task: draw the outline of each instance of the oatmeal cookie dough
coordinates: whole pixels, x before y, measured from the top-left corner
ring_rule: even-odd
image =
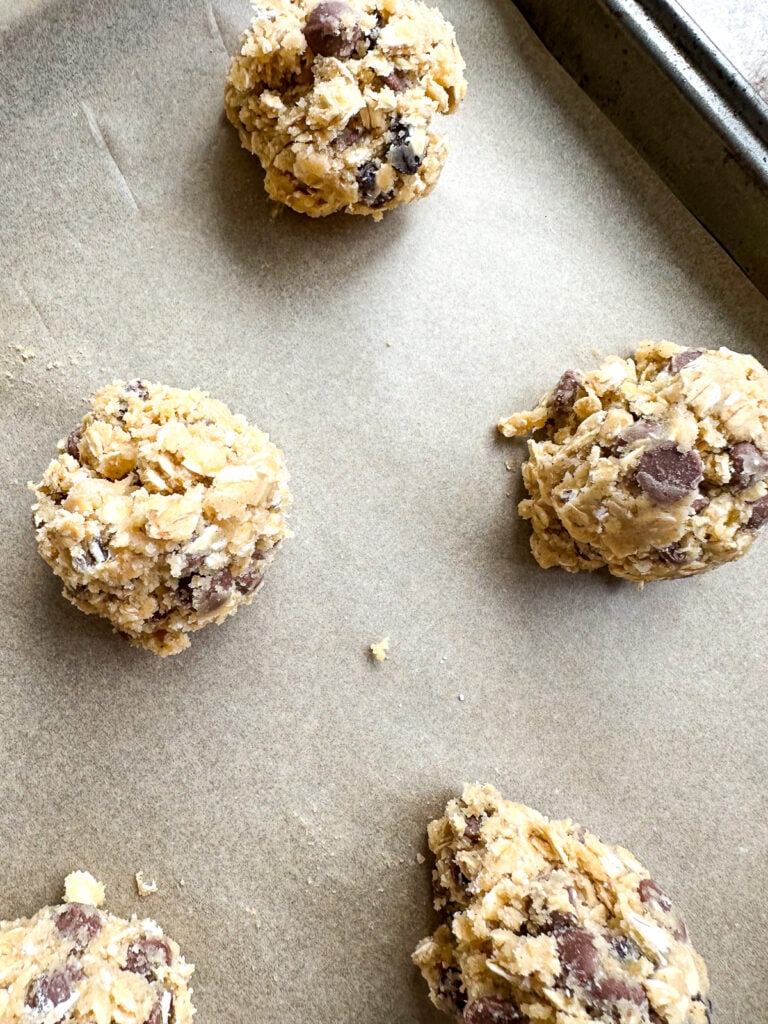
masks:
[[[7,1024],[56,1024],[60,1022],[81,1022],[85,1024],[190,1024],[194,1016],[189,983],[195,967],[185,962],[177,944],[152,920],[123,920],[98,909],[103,899],[103,888],[87,873],[80,872],[68,877],[64,904],[43,909],[30,919],[0,922],[0,1021]],[[73,901],[70,882],[76,875],[78,899]]]
[[[414,0],[329,0],[265,0],[255,7],[255,17],[230,65],[225,96],[226,115],[238,131],[243,146],[259,158],[266,173],[265,186],[270,197],[314,218],[342,211],[381,218],[382,212],[426,196],[435,187],[447,155],[446,141],[431,125],[436,115],[454,113],[465,94],[464,66],[452,28],[437,10]]]
[[[507,438],[544,430],[544,439],[528,441],[529,457],[522,470],[529,497],[519,504],[520,515],[532,522],[531,548],[542,568],[558,566],[572,572],[607,567],[613,575],[641,583],[698,574],[744,555],[768,517],[768,372],[752,357],[727,350],[688,350],[666,342],[641,344],[633,360],[610,356],[599,369],[584,374],[568,370],[532,411],[518,413],[499,423],[499,429]]]
[[[627,849],[607,845],[570,820],[551,821],[531,808],[505,800],[490,786],[467,785],[461,798],[449,801],[444,816],[428,825],[429,846],[437,858],[434,871],[435,906],[444,920],[433,935],[419,943],[413,957],[429,985],[433,1004],[468,1024],[711,1024],[706,965],[690,944],[684,922],[668,896]]]
[[[94,396],[91,411],[59,446],[60,454],[49,465],[35,489],[34,521],[40,554],[64,583],[64,596],[84,612],[106,617],[132,643],[162,656],[176,654],[190,645],[188,633],[224,619],[252,599],[278,544],[288,535],[284,514],[290,499],[283,453],[258,429],[200,390],[186,391],[138,380],[108,384]]]

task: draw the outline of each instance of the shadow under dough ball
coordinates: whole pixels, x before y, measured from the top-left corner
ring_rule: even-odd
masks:
[[[532,522],[532,553],[543,568],[558,566],[572,572],[607,567],[611,574],[640,583],[689,576],[713,569],[746,553],[768,516],[768,373],[755,358],[727,350],[688,350],[666,342],[641,344],[633,360],[610,356],[599,369],[583,374],[568,369],[532,411],[520,412],[499,423],[499,430],[507,437],[543,432],[543,439],[529,441],[529,458],[523,466],[523,479],[529,495],[518,507],[522,517]]]
[[[180,390],[138,380],[108,384],[93,397],[91,411],[59,446],[60,454],[49,465],[35,489],[34,521],[40,554],[64,583],[64,596],[82,611],[106,618],[134,644],[164,657],[189,647],[189,633],[223,619],[254,598],[277,546],[288,534],[284,513],[290,502],[284,456],[267,435],[200,390]]]
[[[189,982],[195,968],[186,962],[178,947],[153,920],[123,920],[99,909],[104,899],[104,889],[88,872],[74,872],[65,880],[65,903],[43,909],[30,919],[0,922],[0,1020],[5,1024],[19,1024],[23,1022],[118,1021],[129,1024],[191,1024],[194,1012]]]
[[[243,146],[258,157],[265,171],[265,187],[271,198],[315,218],[342,211],[381,218],[384,211],[426,196],[435,187],[448,153],[445,138],[433,130],[434,117],[455,112],[465,93],[464,65],[452,27],[437,10],[414,0],[271,0],[260,3],[229,69],[225,95],[226,114],[237,129]]]
[[[550,820],[526,806],[506,800],[491,786],[467,785],[461,798],[449,801],[444,816],[428,826],[429,845],[436,858],[434,871],[435,907],[443,920],[433,935],[420,942],[413,957],[429,985],[431,1001],[440,1009],[467,1024],[563,1024],[592,1021],[602,1024],[711,1024],[708,975],[704,962],[691,945],[683,919],[665,892],[627,849],[607,845],[571,820]]]

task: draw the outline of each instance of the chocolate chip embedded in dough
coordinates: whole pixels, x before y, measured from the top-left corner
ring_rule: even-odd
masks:
[[[77,461],[80,462],[79,444],[82,438],[83,431],[82,426],[78,426],[69,434],[67,439],[66,450],[69,455]]]
[[[342,151],[347,149],[360,140],[365,134],[365,129],[359,126],[354,127],[347,125],[331,143],[336,151]]]
[[[768,495],[751,504],[751,513],[750,518],[746,524],[746,528],[752,530],[756,530],[762,527],[768,519]]]
[[[411,139],[411,126],[399,119],[395,119],[390,126],[391,141],[388,149],[387,158],[391,165],[402,174],[409,175],[415,174],[422,163],[423,157],[415,152]]]
[[[649,878],[641,881],[638,887],[639,896],[642,902],[651,906],[656,905],[663,911],[667,913],[672,910],[672,902],[660,886],[653,879]]]
[[[572,370],[566,370],[562,375],[552,395],[552,407],[557,418],[565,417],[572,411],[576,398],[580,381],[578,375]]]
[[[526,1019],[521,1012],[515,1001],[511,999],[486,996],[472,1002],[464,1010],[464,1024],[524,1024]]]
[[[382,77],[382,82],[396,93],[401,93],[407,90],[408,84],[406,77],[400,72],[394,70],[387,75]]]
[[[80,903],[73,903],[66,906],[56,917],[54,923],[59,933],[65,938],[72,940],[76,949],[83,950],[94,937],[100,933],[102,926],[102,917],[97,909]]]
[[[729,483],[735,491],[740,491],[765,478],[768,473],[768,457],[755,446],[749,442],[739,442],[729,449],[731,472]]]
[[[611,937],[607,942],[620,961],[631,961],[636,960],[640,957],[641,953],[640,949],[632,939],[627,936],[621,935],[617,935]]]
[[[635,474],[635,481],[644,493],[656,504],[665,505],[672,504],[686,497],[696,488],[703,478],[703,466],[699,454],[694,450],[682,451],[673,440],[653,446],[645,451],[639,460]]]
[[[192,603],[195,610],[205,615],[215,611],[226,603],[231,596],[235,586],[232,576],[228,569],[223,569],[213,577],[198,577],[199,583],[192,588]]]
[[[454,967],[447,967],[441,964],[439,978],[436,988],[437,995],[446,1001],[458,1011],[464,1010],[467,1001],[466,992],[462,980],[460,971]]]
[[[592,983],[589,988],[590,996],[601,1002],[613,1005],[623,1001],[631,1003],[639,1007],[644,1006],[647,1002],[646,993],[642,986],[626,979],[614,978],[604,978]]]
[[[482,824],[482,818],[474,815],[471,815],[466,818],[465,823],[464,836],[470,843],[475,843],[479,840]]]
[[[661,561],[670,565],[681,565],[685,563],[687,559],[685,553],[677,542],[658,550],[658,555]]]
[[[702,350],[685,350],[674,355],[670,360],[668,366],[668,371],[673,374],[679,373],[683,368],[700,357],[703,353]]]
[[[24,1004],[29,1008],[41,1014],[46,1015],[56,1007],[67,1001],[72,996],[72,990],[67,970],[59,970],[42,975],[33,981],[28,988]]]
[[[572,927],[564,930],[555,932],[555,938],[561,963],[564,971],[573,981],[582,986],[586,986],[593,979],[598,963],[598,955],[592,936],[586,931],[579,928]]]
[[[361,37],[361,33],[355,11],[345,3],[334,0],[317,4],[309,15],[303,33],[309,47],[315,55],[345,59],[353,54]]]
[[[157,971],[160,967],[169,965],[171,961],[171,951],[167,943],[162,940],[143,938],[129,945],[126,954],[126,962],[124,970],[140,975],[148,981],[157,980]]]

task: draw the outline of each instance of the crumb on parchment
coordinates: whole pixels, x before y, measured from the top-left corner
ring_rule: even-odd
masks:
[[[157,892],[158,888],[157,884],[155,880],[147,881],[144,880],[144,875],[142,871],[137,871],[135,875],[135,881],[137,892],[140,897],[146,897]]]
[[[377,642],[371,643],[369,648],[372,659],[378,663],[382,662],[388,658],[388,654],[390,642],[389,637],[386,637]]]
[[[96,880],[89,872],[81,871],[74,871],[65,877],[64,902],[69,903],[79,903],[91,906],[99,907],[104,903],[105,895],[105,886]]]

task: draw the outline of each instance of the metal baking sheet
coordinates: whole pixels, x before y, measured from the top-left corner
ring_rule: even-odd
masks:
[[[591,366],[602,352],[628,353],[645,336],[732,347],[768,360],[768,306],[757,290],[543,48],[509,0],[444,0],[467,60],[471,92],[450,126],[452,155],[435,195],[376,224],[343,217],[321,222],[271,213],[259,170],[222,118],[222,78],[249,8],[235,0],[38,2],[0,6],[0,355],[3,566],[0,576],[0,865],[0,918],[27,914],[58,897],[65,873],[85,867],[104,880],[113,911],[156,916],[193,962],[200,1023],[439,1024],[408,954],[432,925],[424,827],[466,780],[483,780],[553,816],[569,815],[634,851],[683,907],[695,942],[709,962],[720,1024],[759,1020],[768,997],[764,966],[768,717],[762,596],[768,558],[766,539],[743,561],[703,578],[637,589],[608,578],[539,570],[515,511],[523,446],[501,442],[493,428],[499,416],[529,405],[567,366]],[[27,489],[84,408],[84,398],[109,379],[140,377],[205,388],[263,427],[284,448],[292,474],[295,540],[285,544],[255,605],[195,638],[189,652],[164,662],[131,648],[105,625],[70,608],[34,547]],[[132,884],[137,869],[158,880],[159,893],[140,902]],[[391,659],[374,667],[365,649],[383,636],[391,637]]]
[[[695,22],[696,0],[683,6],[675,0],[514,0],[531,25],[556,58],[644,156],[764,294],[768,295],[768,107],[760,91],[761,65],[749,61],[748,79]],[[759,14],[759,4],[743,4],[744,9],[752,8],[768,32],[768,16]]]

